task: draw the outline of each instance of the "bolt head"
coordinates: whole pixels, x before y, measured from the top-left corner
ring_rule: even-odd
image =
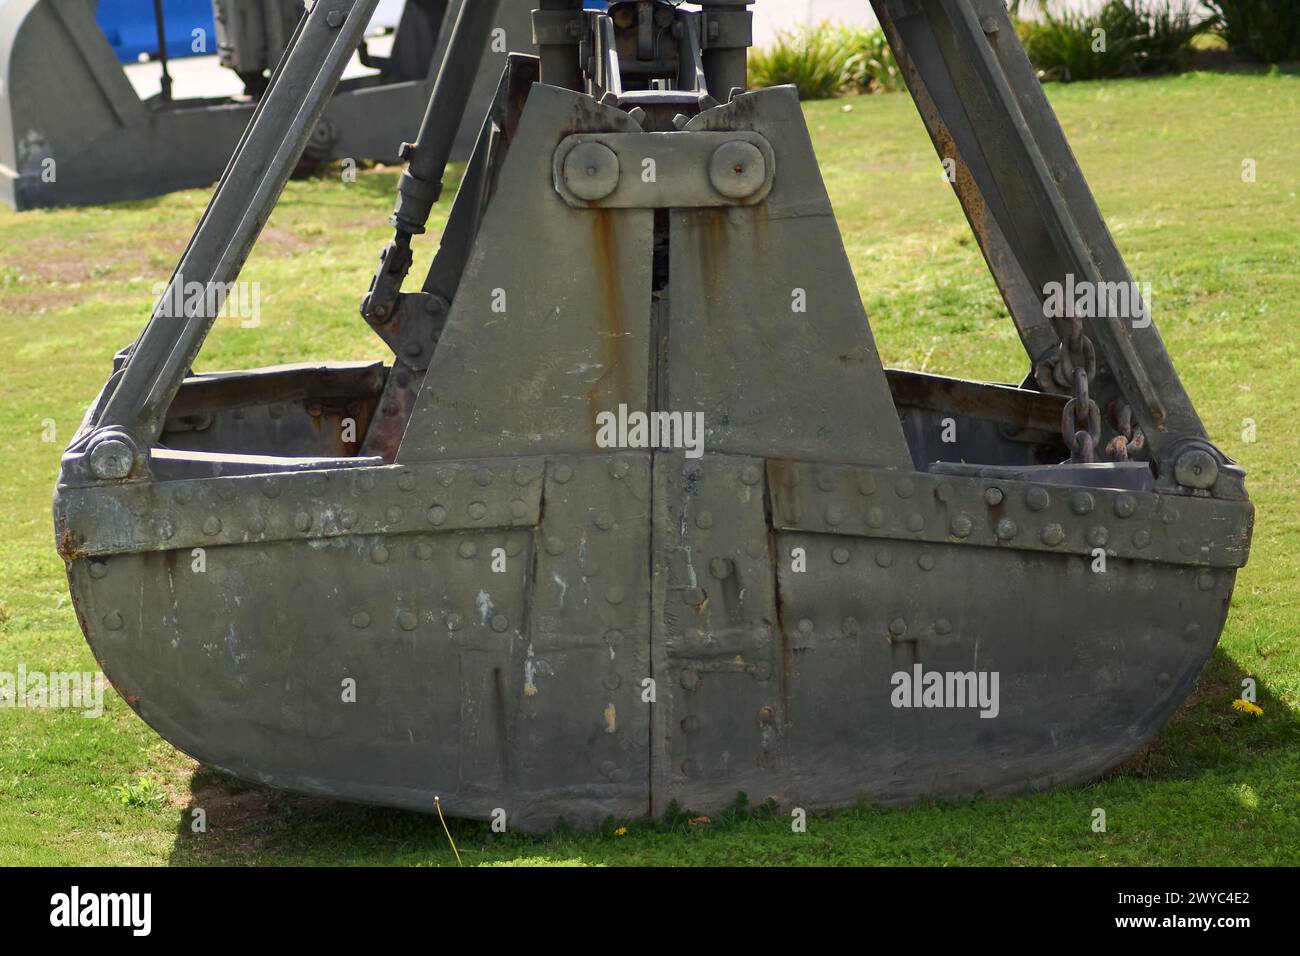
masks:
[[[572,193],[580,199],[591,202],[606,198],[617,188],[620,177],[619,157],[609,147],[595,141],[588,141],[575,146],[566,156],[563,163],[563,173],[565,184]]]
[[[96,477],[107,480],[123,479],[129,476],[134,464],[134,451],[126,441],[118,438],[108,438],[98,442],[90,449],[88,458],[91,471]]]
[[[735,140],[723,144],[714,151],[709,163],[709,178],[714,189],[724,197],[735,200],[743,199],[753,195],[763,186],[767,176],[767,164],[762,152],[753,144],[743,140]]]
[[[1210,489],[1216,484],[1219,476],[1219,466],[1214,456],[1205,449],[1192,449],[1180,455],[1175,464],[1175,478],[1181,486],[1196,489]]]

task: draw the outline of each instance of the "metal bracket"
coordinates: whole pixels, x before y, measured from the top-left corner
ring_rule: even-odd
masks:
[[[585,17],[581,10],[539,10],[532,12],[533,42],[536,46],[558,46],[576,43],[582,39],[585,32]]]
[[[568,205],[577,208],[681,208],[755,205],[765,200],[775,181],[776,159],[772,146],[764,136],[750,132],[703,132],[578,134],[564,138],[554,156],[555,188]]]
[[[1095,488],[1068,488],[1042,483],[907,473],[863,467],[768,461],[774,527],[780,530],[1090,556],[1099,548],[1112,558],[1207,568],[1239,568],[1247,563],[1254,507],[1248,502]]]

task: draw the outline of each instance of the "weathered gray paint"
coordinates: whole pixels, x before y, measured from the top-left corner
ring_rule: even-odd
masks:
[[[1155,333],[1101,351],[1099,377],[1126,398],[1144,380],[1166,415],[1155,461],[1063,465],[1062,395],[882,369],[792,91],[756,91],[717,105],[698,91],[634,92],[602,102],[572,89],[528,84],[538,64],[512,59],[424,291],[400,294],[397,317],[418,329],[375,328],[409,363],[293,367],[181,379],[207,328],[203,316],[154,325],[125,356],[65,457],[54,510],[79,622],[111,682],[148,723],[194,757],[267,785],[361,801],[486,818],[503,809],[512,828],[661,813],[670,802],[708,814],[746,795],[806,809],[1039,789],[1089,780],[1142,748],[1185,699],[1220,635],[1254,522],[1241,471],[1208,444]],[[198,274],[229,282],[255,238],[310,115],[288,125],[276,88],[226,181],[259,187],[252,201],[220,189],[186,257]],[[621,162],[635,159],[638,136],[693,181],[644,193],[643,205],[574,203],[556,187],[556,155],[572,136],[611,140]],[[1046,332],[1022,310],[1029,277],[1058,276],[1005,237],[1018,230],[1069,232],[1089,207],[1069,186],[1055,202],[1019,206],[1017,224],[981,234],[1031,349]],[[936,23],[967,20],[974,7],[951,0],[899,0],[881,11],[911,72],[922,114],[935,125],[917,75],[964,68],[977,52],[957,46],[940,57]],[[705,452],[598,448],[596,416],[625,404],[638,411],[704,413]],[[999,713],[894,707],[892,676],[924,670],[999,674]],[[706,162],[728,132],[771,144],[771,191],[751,205],[708,204]],[[126,480],[96,478],[91,452],[113,441],[139,450]],[[337,45],[311,24],[284,69],[305,72]],[[1034,169],[1034,137],[1019,137],[990,175]],[[1003,82],[1043,111],[1022,76],[976,74],[986,93]],[[973,119],[969,136],[999,138],[1007,117],[996,110]],[[335,430],[352,415],[367,434],[350,445]],[[972,169],[962,166],[958,192],[971,204]],[[664,146],[706,132],[709,148]],[[793,289],[806,289],[808,311],[791,310]],[[356,681],[356,703],[340,700],[347,680]]]

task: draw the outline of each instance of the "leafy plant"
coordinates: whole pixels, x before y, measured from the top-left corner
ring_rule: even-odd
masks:
[[[903,78],[882,30],[822,23],[780,33],[771,47],[753,52],[750,57],[749,70],[750,86],[757,87],[794,84],[803,100],[830,98],[845,92],[892,92],[903,88]]]
[[[1059,9],[1058,3],[1043,1],[1040,19],[1017,18],[1017,28],[1029,57],[1045,79],[1066,81],[1173,72],[1184,68],[1196,38],[1211,22],[1199,19],[1193,12],[1168,0],[1108,0],[1098,8],[1080,11]]]
[[[750,87],[764,87],[792,84],[797,87],[800,98],[805,100],[829,98],[842,92],[852,81],[851,67],[856,53],[843,31],[825,23],[778,33],[772,47],[752,52],[749,61]]]
[[[867,92],[895,92],[904,89],[905,85],[902,75],[883,30],[878,28],[872,29],[841,27],[840,31],[844,41],[854,52],[847,66],[847,73],[850,87]]]
[[[162,804],[166,799],[166,795],[154,782],[152,778],[145,776],[140,776],[136,782],[124,784],[118,788],[119,799],[124,806],[131,808],[153,808]]]
[[[1212,22],[1232,49],[1241,56],[1266,63],[1274,63],[1291,60],[1300,60],[1300,0],[1204,0],[1204,6],[1212,15]]]

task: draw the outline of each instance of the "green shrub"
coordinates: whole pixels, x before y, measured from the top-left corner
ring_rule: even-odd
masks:
[[[883,30],[848,27],[840,27],[844,43],[854,52],[847,66],[849,86],[861,92],[896,92],[905,88],[905,83]]]
[[[1204,0],[1204,5],[1213,15],[1213,22],[1228,44],[1238,55],[1261,62],[1270,63],[1300,59],[1300,0]]]
[[[1045,79],[1066,81],[1173,72],[1184,68],[1196,36],[1204,30],[1208,21],[1199,20],[1195,14],[1166,0],[1109,0],[1091,11],[1059,10],[1055,2],[1043,2],[1041,20],[1017,19],[1017,28],[1029,58]]]
[[[846,39],[845,31],[824,24],[788,31],[779,31],[773,46],[752,52],[749,59],[749,86],[758,88],[789,84],[796,85],[800,98],[805,100],[829,98],[841,92],[852,83],[851,64],[856,52]]]
[[[778,33],[775,43],[769,48],[751,52],[749,64],[749,86],[757,88],[787,84],[795,84],[803,100],[830,98],[845,92],[890,92],[902,89],[904,85],[900,71],[882,30],[821,23],[817,25]]]

